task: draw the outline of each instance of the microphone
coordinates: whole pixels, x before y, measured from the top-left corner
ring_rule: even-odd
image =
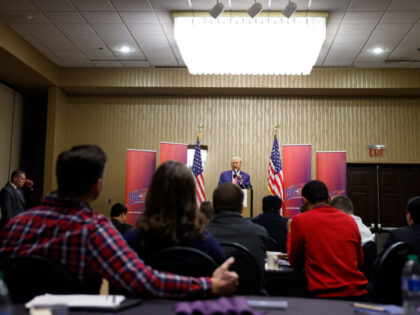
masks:
[[[236,168],[234,171],[233,178],[237,178],[237,173]]]

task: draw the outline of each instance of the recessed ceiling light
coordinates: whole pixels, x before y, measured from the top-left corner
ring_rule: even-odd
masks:
[[[124,53],[128,53],[132,51],[132,47],[131,49],[130,47],[126,45],[121,45],[123,46],[119,46],[115,49],[118,51]]]
[[[36,19],[34,16],[30,15],[26,15],[25,18],[30,21],[32,21]]]
[[[380,47],[376,47],[372,49],[369,51],[375,54],[381,54],[387,51],[387,49]]]

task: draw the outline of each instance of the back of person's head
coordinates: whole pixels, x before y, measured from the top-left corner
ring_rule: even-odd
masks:
[[[203,213],[208,220],[212,220],[211,219],[213,216],[213,210],[212,203],[209,201],[203,201],[200,206],[200,212]]]
[[[58,185],[58,192],[60,195],[71,196],[82,196],[88,193],[91,189],[103,175],[106,161],[106,156],[103,150],[99,147],[95,145],[80,145],[63,152],[59,155],[56,166],[56,173]]]
[[[346,196],[344,196],[340,195],[342,196],[337,196],[333,198],[331,202],[331,206],[344,212],[348,214],[352,214],[354,210],[353,204],[351,200]]]
[[[242,212],[242,204],[244,196],[242,191],[239,186],[232,183],[223,183],[216,188],[213,193],[213,201],[214,213],[217,214],[224,211],[229,211]]]
[[[21,174],[25,174],[26,176],[26,172],[22,170],[18,169],[19,170],[14,170],[11,175],[11,180],[12,182],[14,178],[18,178]]]
[[[325,184],[322,182],[318,180],[312,180],[308,182],[307,182],[302,189],[302,196],[306,198],[307,199],[309,203],[314,204],[321,202],[328,202],[329,198],[328,190]]]
[[[262,205],[263,212],[266,212],[279,213],[279,211],[282,205],[282,201],[281,198],[276,195],[268,195],[263,198]]]
[[[416,224],[420,223],[420,196],[419,196],[411,198],[408,202],[407,207],[408,214],[409,212],[412,219]]]
[[[191,170],[183,164],[175,161],[167,161],[161,165],[156,171],[149,186],[146,196],[145,210],[139,218],[137,222],[137,227],[149,238],[159,240],[167,245],[179,243],[183,239],[189,236],[191,232],[198,233],[199,227],[197,218],[198,208],[196,200],[195,187],[195,181]]]
[[[111,209],[110,216],[113,218],[118,217],[122,214],[126,214],[127,213],[127,209],[124,205],[120,203],[117,203],[113,205]]]

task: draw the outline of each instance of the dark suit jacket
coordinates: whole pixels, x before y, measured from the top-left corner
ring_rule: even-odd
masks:
[[[0,229],[6,225],[8,221],[17,215],[25,210],[25,198],[22,190],[22,194],[23,200],[20,196],[15,188],[9,183],[7,183],[0,193],[0,203],[2,216],[0,222]]]
[[[115,219],[111,219],[111,221],[115,228],[119,231],[121,235],[123,235],[127,232],[131,230],[134,227],[131,225],[126,223],[122,223],[119,221]]]
[[[399,228],[394,230],[390,231],[388,235],[381,251],[377,257],[373,265],[375,270],[377,268],[380,260],[385,251],[392,245],[397,242],[405,242],[410,248],[413,253],[420,255],[420,224],[412,224],[414,225]]]
[[[388,248],[393,244],[397,242],[403,242],[407,243],[413,252],[420,254],[420,224],[413,224],[413,225],[400,228],[390,231],[384,244],[381,254]]]
[[[287,252],[286,246],[287,240],[287,223],[288,219],[284,217],[277,213],[266,212],[252,219],[252,223],[253,222],[262,226],[266,229],[270,237],[277,241],[281,248],[281,251],[285,253]]]
[[[225,183],[232,183],[232,170],[228,171],[226,171],[221,173],[219,180],[218,185]],[[240,175],[242,176],[242,184],[246,189],[250,189],[252,188],[250,180],[250,175],[242,171],[240,171]]]
[[[240,244],[247,248],[254,256],[259,266],[261,278],[261,287],[264,291],[264,282],[265,265],[266,249],[268,241],[268,234],[264,227],[258,225],[253,223],[248,220],[244,219],[240,213],[232,211],[224,211],[215,215],[208,225],[207,230],[215,237],[218,242],[235,242]]]

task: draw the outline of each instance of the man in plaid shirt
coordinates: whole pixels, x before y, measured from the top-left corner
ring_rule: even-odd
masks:
[[[216,270],[211,277],[196,278],[182,276],[154,270],[146,265],[128,245],[106,217],[93,211],[89,205],[100,194],[103,183],[103,174],[106,161],[105,153],[97,146],[75,146],[71,150],[61,153],[57,161],[56,172],[59,192],[46,197],[39,206],[22,213],[9,222],[0,234],[0,257],[2,261],[10,257],[27,254],[35,254],[45,256],[62,264],[83,283],[85,288],[96,288],[99,293],[101,278],[105,278],[116,287],[126,290],[137,296],[179,298],[195,296],[199,297],[211,295],[228,295],[233,294],[238,283],[238,275],[228,270],[234,259],[229,259]]]

